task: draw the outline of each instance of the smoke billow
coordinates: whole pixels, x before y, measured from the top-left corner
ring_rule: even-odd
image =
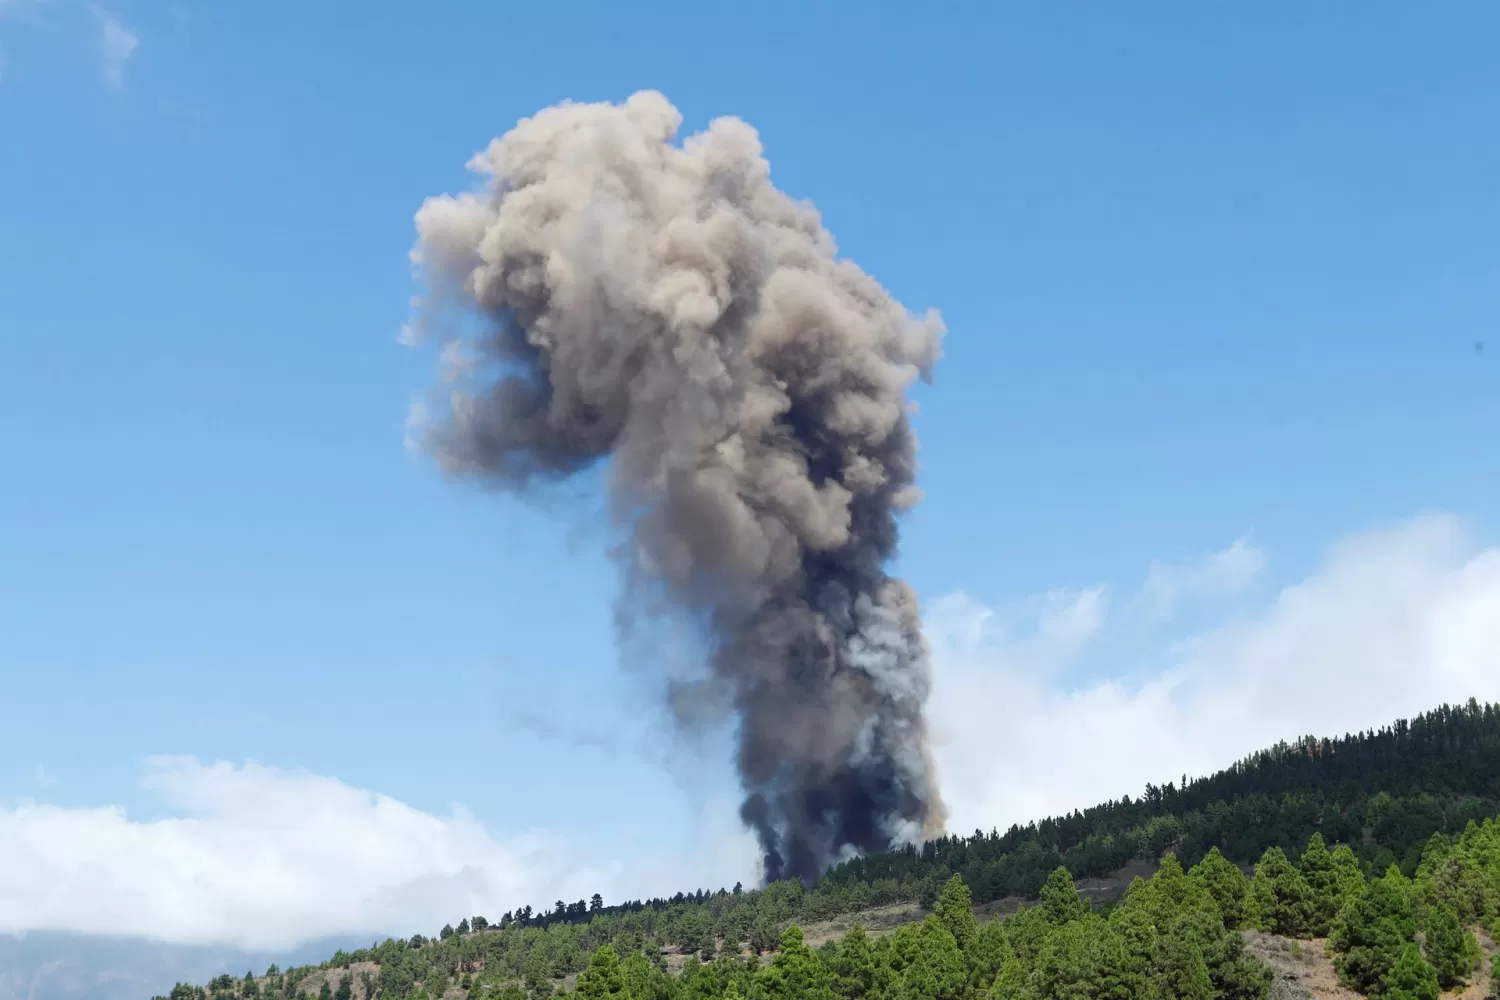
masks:
[[[673,613],[702,630],[710,690],[731,705],[739,724],[738,767],[746,796],[741,812],[764,846],[767,878],[814,878],[842,856],[912,841],[941,829],[944,816],[923,721],[931,674],[914,592],[884,569],[898,542],[896,515],[915,502],[915,446],[904,391],[936,362],[943,328],[935,312],[916,319],[852,262],[840,259],[815,210],[775,189],[754,128],[728,117],[677,144],[681,114],[660,94],[642,91],[622,104],[562,104],[522,121],[469,164],[489,181],[479,193],[429,199],[417,214],[418,243],[412,254],[428,288],[415,305],[412,333],[443,338],[449,395],[414,428],[446,470],[516,491],[573,476],[605,460],[611,513],[626,540],[620,547],[627,615]]]

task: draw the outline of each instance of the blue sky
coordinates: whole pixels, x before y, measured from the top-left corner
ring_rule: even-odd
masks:
[[[919,390],[923,504],[907,520],[900,566],[925,600],[993,622],[1012,612],[1042,639],[1056,623],[1105,620],[1086,595],[1202,590],[1217,601],[1145,627],[1089,629],[1090,647],[1047,652],[1037,675],[1062,692],[1144,677],[1286,610],[1288,596],[1363,578],[1348,566],[1428,566],[1436,589],[1411,598],[1413,622],[1479,576],[1477,607],[1492,608],[1500,432],[1500,76],[1492,57],[1500,10],[1490,5],[1325,4],[983,5],[716,5],[163,3],[0,0],[0,672],[7,722],[0,730],[0,803],[34,799],[66,811],[116,804],[148,824],[183,807],[140,782],[144,758],[163,754],[308,771],[443,817],[458,801],[497,839],[534,829],[580,837],[590,858],[630,866],[701,842],[705,810],[733,799],[722,743],[685,755],[661,735],[649,680],[620,671],[609,624],[616,581],[598,528],[452,483],[402,445],[407,404],[432,381],[434,357],[396,344],[414,287],[407,258],[423,198],[469,187],[464,161],[520,118],[562,100],[622,100],[640,88],[658,88],[685,113],[685,135],[728,113],[759,128],[779,187],[816,203],[843,250],[912,309],[940,308],[950,330],[935,385]],[[1114,795],[1201,761],[1186,745],[1148,752]],[[1033,801],[999,788],[963,814],[1023,818]],[[1415,687],[1367,712],[1417,711],[1449,689]],[[1257,555],[1215,590],[1215,560],[1238,540]],[[1491,665],[1481,651],[1454,668],[1454,693]],[[1205,767],[1255,746],[1203,750]],[[1455,610],[1459,638],[1490,634]],[[1267,711],[1267,736],[1294,724]]]

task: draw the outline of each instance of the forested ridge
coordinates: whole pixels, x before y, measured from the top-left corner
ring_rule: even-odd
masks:
[[[1387,1000],[1427,997],[1472,978],[1482,967],[1473,928],[1500,929],[1500,706],[1468,702],[1365,733],[1276,745],[1210,777],[1147,786],[1143,794],[999,832],[944,837],[920,846],[841,863],[812,886],[790,881],[607,905],[601,896],[536,911],[526,904],[495,917],[467,916],[430,938],[419,935],[337,955],[321,966],[220,977],[205,987],[178,985],[169,1000],[482,1000],[543,1000],[560,992],[625,1000],[777,1000],[815,996],[822,1000],[980,1000],[1115,997],[1258,998],[1266,995],[1270,973],[1243,950],[1241,932],[1254,928],[1291,937],[1326,938],[1345,985]],[[1154,877],[1136,880],[1121,898],[1097,907],[1076,892],[1074,880],[1110,875],[1134,860],[1161,864]],[[812,948],[801,927],[884,908],[908,918],[890,934],[869,934],[861,924]],[[1030,901],[1005,919],[978,921],[973,906],[1016,898]]]

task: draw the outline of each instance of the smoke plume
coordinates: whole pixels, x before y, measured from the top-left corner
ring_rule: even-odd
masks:
[[[741,813],[764,845],[766,878],[815,878],[841,857],[920,839],[941,829],[944,817],[923,721],[931,674],[914,592],[884,570],[898,543],[896,515],[915,502],[915,445],[904,392],[937,361],[943,325],[935,312],[916,319],[852,262],[840,258],[815,209],[776,190],[755,129],[728,117],[677,144],[681,115],[660,93],[641,92],[619,105],[564,103],[522,121],[468,164],[488,180],[477,193],[430,198],[419,211],[413,260],[427,288],[413,311],[412,337],[442,339],[447,397],[415,423],[416,438],[450,472],[518,492],[573,476],[603,462],[625,580],[622,608],[628,619],[667,613],[694,624],[706,647],[707,690],[730,706],[738,721],[738,768],[746,796]],[[694,697],[678,688],[673,703],[683,712]]]

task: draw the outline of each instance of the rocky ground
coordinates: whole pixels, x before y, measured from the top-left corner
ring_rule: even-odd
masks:
[[[1247,950],[1271,966],[1276,976],[1271,1000],[1360,1000],[1360,995],[1339,985],[1336,972],[1324,940],[1301,941],[1249,931],[1246,935]],[[1486,989],[1496,945],[1481,933],[1480,939],[1485,955],[1484,964],[1467,989],[1446,994],[1451,1000],[1483,1000],[1487,995]]]

